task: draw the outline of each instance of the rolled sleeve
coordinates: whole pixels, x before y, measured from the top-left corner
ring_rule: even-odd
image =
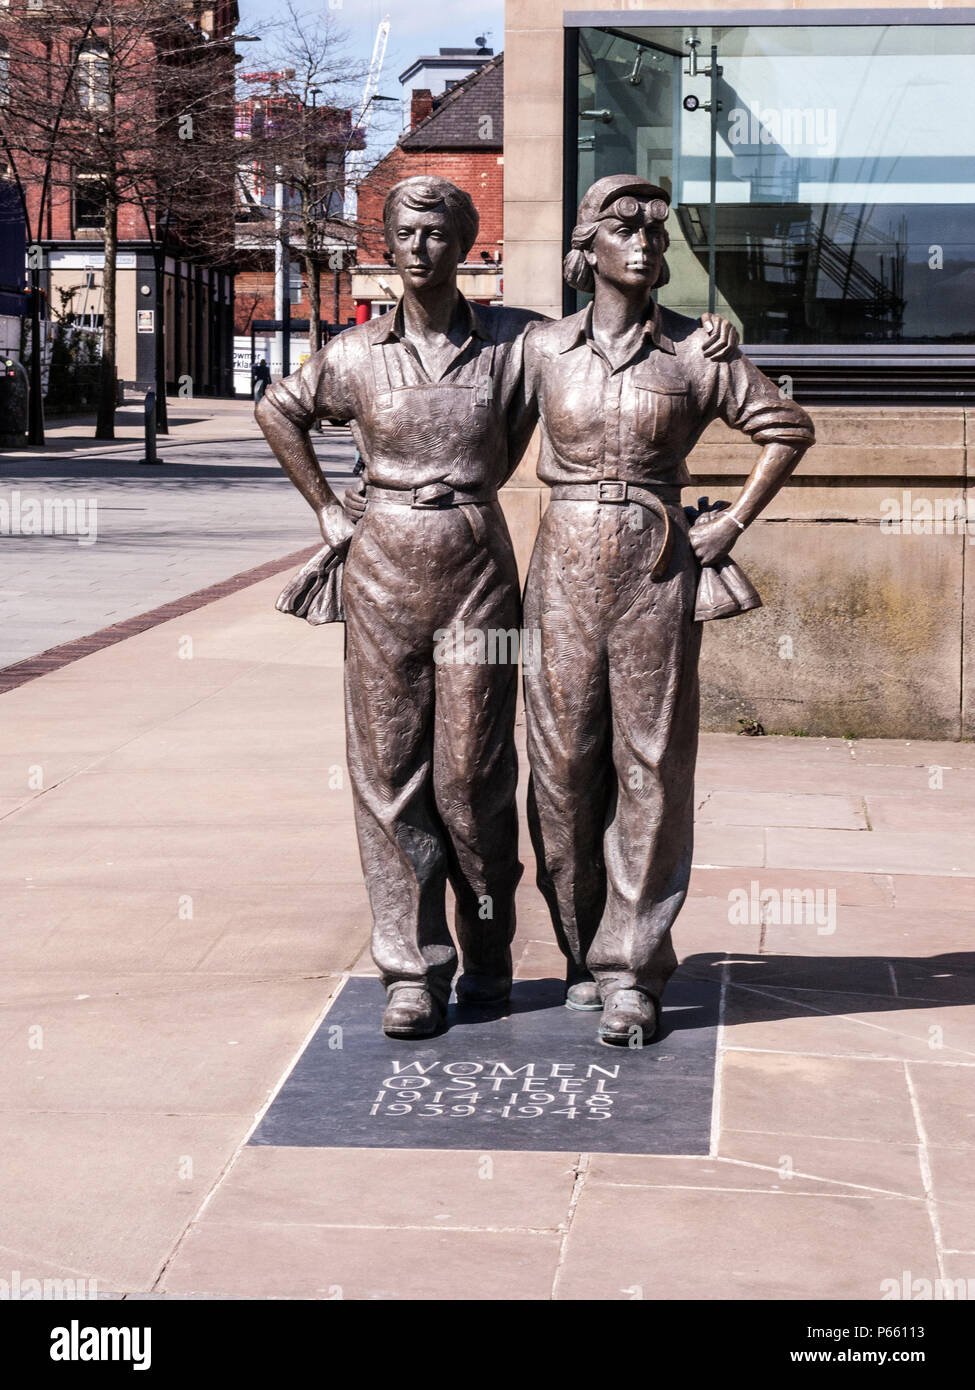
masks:
[[[347,373],[343,370],[345,356],[339,336],[307,359],[297,371],[268,387],[263,395],[283,416],[300,429],[309,429],[318,419],[325,418],[345,421],[354,418],[354,403],[350,397]]]
[[[802,407],[780,393],[776,385],[747,358],[740,355],[728,362],[720,364],[719,373],[717,409],[719,416],[731,427],[742,431],[762,446],[773,443],[782,443],[804,450],[815,442],[815,432],[812,419]]]

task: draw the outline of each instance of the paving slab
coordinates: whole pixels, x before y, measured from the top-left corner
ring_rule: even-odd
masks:
[[[582,1188],[567,1243],[556,1294],[560,1299],[613,1300],[738,1300],[763,1298],[773,1289],[775,1299],[879,1299],[882,1279],[897,1274],[906,1262],[914,1270],[937,1270],[936,1251],[924,1204],[900,1198],[690,1189],[683,1187],[648,1189],[588,1183]],[[694,1230],[702,1232],[701,1239],[688,1238]]]
[[[886,908],[894,906],[894,898],[889,875],[829,870],[817,872],[815,886],[834,893],[837,903],[843,906],[864,906]],[[722,898],[729,903],[731,893],[740,894],[743,889],[748,895],[755,876],[739,869],[713,868],[695,866],[692,870],[688,897]],[[794,875],[788,871],[766,867],[758,879],[760,889],[771,888],[781,896],[785,889],[795,887]]]
[[[22,1277],[41,1277],[53,1273],[96,1280],[101,1289],[150,1290],[175,1245],[222,1170],[239,1137],[240,1117],[208,1114],[189,1115],[122,1113],[21,1112],[0,1109],[0,1142],[5,1159],[0,1167],[0,1246],[12,1252],[1,1263],[21,1270]]]
[[[862,1193],[884,1195],[897,1194],[922,1200],[926,1196],[919,1143],[893,1143],[872,1139],[840,1139],[800,1134],[763,1133],[725,1127],[720,1136],[719,1153],[722,1158],[758,1165],[785,1190],[823,1192],[822,1182],[840,1184]]]
[[[725,1052],[722,1069],[721,1124],[730,1128],[834,1138],[877,1139],[896,1144],[915,1142],[917,1131],[903,1063],[899,1062],[774,1051],[730,1051]],[[955,1087],[966,1082],[954,1076]]]
[[[212,1292],[225,1296],[360,1300],[491,1301],[549,1300],[563,1237],[546,1232],[372,1228],[285,1224],[223,1223],[209,1221],[192,1228],[160,1281],[160,1291],[170,1294]]]
[[[933,1146],[927,1148],[931,1187],[936,1204],[937,1219],[945,1249],[975,1251],[975,1187],[971,1152],[964,1149]]]
[[[701,1188],[711,1190],[781,1192],[786,1194],[839,1195],[900,1195],[924,1198],[917,1148],[909,1146],[884,1146],[881,1154],[875,1146],[858,1145],[856,1141],[812,1140],[805,1136],[790,1135],[786,1145],[781,1135],[758,1135],[748,1132],[725,1131],[718,1154],[704,1158],[595,1154],[589,1156],[585,1183],[628,1186]],[[857,1181],[856,1174],[862,1171],[876,1180],[878,1164],[893,1156],[886,1174],[891,1179],[883,1186]],[[867,1146],[870,1154],[856,1153]]]
[[[5,983],[4,1025],[13,1031],[0,1044],[0,1110],[64,1112],[92,1111],[254,1115],[287,1066],[299,1040],[314,1022],[338,983],[335,977],[254,980],[200,975],[93,977],[80,972],[73,978],[11,975]]]
[[[908,1064],[907,1069],[917,1106],[919,1128],[927,1144],[936,1147],[971,1151],[975,1146],[975,1069],[956,1070],[948,1066]]]
[[[801,1053],[821,1051],[840,1057],[862,1056],[934,1061],[975,1062],[975,1022],[967,1010],[957,1010],[934,1001],[879,997],[874,995],[790,989],[772,984],[728,987],[725,1017],[727,1047]]]
[[[0,937],[0,968],[12,972],[69,976],[104,971],[132,974],[200,971],[214,975],[336,974],[350,968],[359,952],[368,948],[369,903],[363,884],[289,885],[286,891],[274,883],[241,882],[228,892],[210,884],[177,893],[165,888],[112,889],[71,884],[49,887],[27,885],[4,890],[4,930]]]
[[[438,1152],[434,1166],[428,1150],[270,1147],[247,1146],[205,1210],[203,1222],[343,1226],[431,1229],[561,1231],[566,1224],[577,1173],[577,1157],[572,1154],[484,1150]]]
[[[912,832],[876,831],[867,836],[843,830],[770,828],[765,832],[769,867],[797,869],[859,868],[868,872],[975,877],[975,836],[965,825],[950,833],[921,829]]]
[[[818,827],[852,830],[868,829],[862,799],[848,796],[745,791],[707,790],[700,773],[696,779],[696,824],[809,827]]]

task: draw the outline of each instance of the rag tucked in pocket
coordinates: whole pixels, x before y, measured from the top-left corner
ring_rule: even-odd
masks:
[[[275,609],[304,619],[315,626],[346,621],[342,602],[342,582],[347,545],[337,549],[326,545],[313,556],[288,582],[276,601]]]
[[[701,566],[695,606],[694,621],[704,621],[732,617],[763,606],[763,601],[744,571],[727,555],[713,565]],[[691,526],[701,516],[728,508],[728,502],[708,503],[708,498],[700,498],[697,509],[689,507],[683,509]]]

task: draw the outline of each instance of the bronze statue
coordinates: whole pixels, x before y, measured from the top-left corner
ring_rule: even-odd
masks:
[[[523,310],[470,305],[456,289],[457,268],[477,237],[478,216],[469,196],[444,179],[422,176],[405,180],[391,190],[384,207],[384,232],[405,292],[395,311],[341,334],[288,378],[267,389],[255,415],[284,469],[316,512],[326,546],[286,587],[277,607],[316,622],[347,621],[345,682],[347,747],[360,851],[374,918],[372,950],[389,995],[382,1025],[390,1037],[423,1037],[441,1029],[458,956],[445,921],[445,883],[449,879],[456,897],[456,935],[464,963],[457,998],[476,1003],[503,1003],[510,991],[515,887],[520,877],[515,800],[517,764],[513,738],[520,603],[516,566],[496,491],[514,470],[537,420],[537,402],[522,381],[525,335],[542,317]],[[332,493],[315,458],[308,429],[319,418],[348,421],[366,469],[361,501],[351,488],[341,503]],[[724,357],[738,344],[732,325],[707,317],[707,354]],[[461,631],[475,640],[471,648],[447,640]]]
[[[476,239],[479,218],[469,195],[442,179],[420,175],[394,186],[384,206],[385,235],[405,290],[395,311],[338,335],[288,379],[268,388],[255,413],[280,463],[316,512],[329,550],[318,571],[334,588],[323,620],[337,616],[335,557],[346,557],[340,588],[347,630],[345,679],[347,748],[361,858],[374,918],[372,950],[388,993],[382,1027],[392,1037],[421,1037],[441,1029],[458,957],[445,918],[445,885],[448,877],[456,898],[456,936],[464,962],[457,998],[484,1003],[504,1001],[510,992],[515,889],[522,871],[517,852],[516,761],[513,733],[517,684],[517,645],[499,653],[504,660],[469,660],[466,649],[450,652],[444,633],[517,633],[521,627],[519,585],[514,555],[497,493],[516,465],[533,425],[533,407],[524,405],[522,389],[523,330],[539,316],[523,310],[472,305],[457,291],[457,269]],[[365,508],[357,526],[330,489],[314,456],[308,428],[321,417],[348,422],[365,465]]]
[[[655,305],[651,292],[666,281],[668,193],[640,178],[620,175],[598,180],[583,197],[564,270],[568,283],[595,294],[591,305],[565,320],[535,326],[526,338],[525,400],[538,402],[542,437],[538,475],[552,489],[534,549],[524,597],[524,627],[541,633],[541,662],[524,673],[530,768],[529,819],[539,879],[567,965],[567,1005],[603,1011],[597,1035],[610,1044],[643,1044],[656,1032],[661,994],[676,964],[670,930],[687,893],[693,842],[693,784],[699,721],[698,672],[702,616],[724,616],[760,602],[728,555],[740,535],[784,483],[815,436],[809,416],[736,351],[714,355],[700,323]],[[690,482],[684,458],[715,417],[751,436],[764,450],[734,505],[701,510],[691,522],[680,506],[682,486]]]

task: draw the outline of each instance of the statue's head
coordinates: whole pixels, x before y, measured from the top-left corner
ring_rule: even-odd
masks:
[[[664,256],[670,242],[664,223],[669,211],[670,197],[666,190],[634,175],[616,175],[600,179],[590,187],[580,202],[570,250],[563,262],[563,277],[572,288],[587,292],[594,291],[597,277],[605,278],[625,290],[639,291],[659,288],[669,281],[669,272]]]
[[[385,239],[405,288],[430,288],[448,281],[474,245],[479,227],[478,213],[469,194],[443,178],[421,175],[402,180],[391,189],[385,200],[383,214]]]

